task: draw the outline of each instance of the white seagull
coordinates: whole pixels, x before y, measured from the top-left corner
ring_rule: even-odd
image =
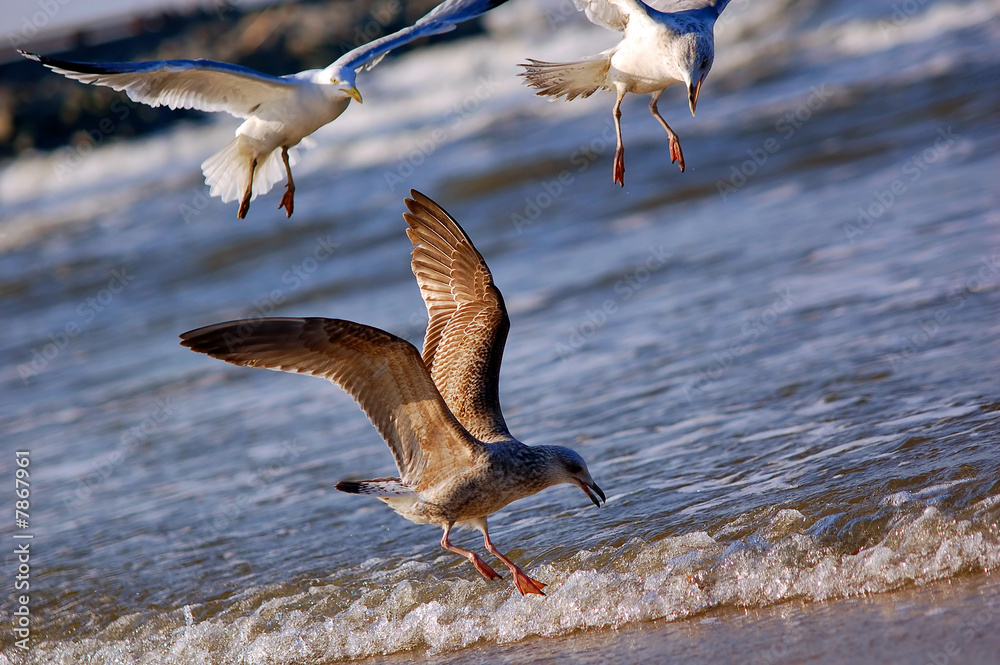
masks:
[[[201,59],[136,62],[83,63],[62,61],[19,50],[20,54],[69,78],[126,92],[131,99],[154,107],[187,108],[210,112],[227,112],[245,120],[236,130],[236,139],[201,164],[211,196],[220,196],[223,202],[239,200],[238,218],[245,218],[251,201],[259,194],[267,193],[286,173],[286,189],[279,206],[292,216],[295,189],[290,166],[298,160],[288,151],[307,136],[339,117],[353,100],[363,102],[355,82],[356,70],[374,67],[389,51],[422,37],[450,31],[459,23],[479,16],[507,0],[446,0],[411,26],[351,50],[324,69],[307,70],[284,76],[272,76],[238,65]]]
[[[617,144],[613,172],[614,181],[624,187],[624,155],[620,119],[620,106],[626,93],[651,94],[650,111],[668,133],[671,161],[678,163],[681,172],[686,168],[678,137],[661,116],[657,107],[659,96],[670,86],[683,82],[687,89],[690,111],[694,115],[701,87],[712,66],[714,57],[714,23],[730,0],[654,0],[648,4],[640,0],[574,0],[578,9],[584,11],[591,22],[624,33],[620,43],[602,53],[569,63],[550,63],[529,59],[522,74],[539,95],[572,100],[577,97],[588,97],[599,89],[615,90],[617,97],[613,110],[617,139]]]
[[[270,318],[220,323],[181,334],[182,345],[232,364],[320,376],[337,384],[353,396],[386,441],[394,457],[400,477],[338,482],[337,490],[377,497],[410,522],[437,524],[444,529],[441,546],[468,559],[486,579],[500,577],[478,554],[450,543],[449,536],[454,525],[469,526],[481,531],[486,549],[508,567],[521,594],[541,593],[546,584],[531,578],[492,545],[486,517],[514,501],[561,482],[578,486],[597,507],[607,498],[591,476],[581,455],[566,447],[549,445],[527,446],[508,432],[498,401],[498,378],[509,321],[502,297],[482,256],[457,222],[434,201],[414,190],[406,201],[407,234],[414,243],[412,267],[430,316],[422,356],[412,344],[385,331],[345,320],[318,318]]]

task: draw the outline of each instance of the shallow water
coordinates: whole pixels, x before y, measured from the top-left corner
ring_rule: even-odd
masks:
[[[278,211],[279,190],[254,200],[247,220],[206,194],[197,165],[230,136],[235,122],[190,126],[92,151],[20,158],[0,171],[0,262],[2,478],[14,476],[14,450],[31,451],[32,649],[22,653],[3,632],[3,652],[19,662],[326,662],[382,655],[446,654],[468,646],[484,660],[493,648],[537,636],[586,636],[582,629],[637,631],[709,612],[721,625],[712,642],[739,641],[738,611],[888,592],[925,598],[894,609],[925,608],[938,579],[991,589],[1000,560],[997,360],[1000,355],[1000,204],[998,144],[1000,2],[928,3],[894,23],[892,3],[732,3],[718,32],[719,54],[693,120],[679,91],[668,92],[659,108],[682,137],[689,172],[669,164],[665,138],[639,98],[623,105],[627,171],[624,191],[611,183],[610,96],[549,105],[521,86],[514,66],[524,58],[567,59],[610,45],[613,36],[560,13],[560,4],[505,6],[489,36],[415,52],[365,75],[365,103],[320,132],[296,169],[297,213],[287,221]],[[355,404],[335,387],[303,377],[231,367],[179,347],[177,334],[205,324],[251,315],[334,316],[377,325],[419,344],[427,316],[409,268],[402,199],[411,186],[429,193],[458,218],[489,262],[513,319],[500,388],[509,426],[522,441],[570,445],[582,454],[610,500],[601,511],[567,485],[510,505],[491,520],[493,540],[548,586],[548,598],[519,598],[509,581],[487,583],[464,561],[440,549],[437,529],[407,523],[379,503],[334,491],[338,479],[393,474],[391,455]],[[831,603],[824,618],[847,632],[861,631],[844,604]],[[543,660],[561,651],[536,640],[524,660]],[[455,541],[478,548],[477,534],[463,531]]]

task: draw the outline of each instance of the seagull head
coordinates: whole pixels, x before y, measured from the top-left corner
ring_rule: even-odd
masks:
[[[328,68],[323,72],[329,75],[329,83],[335,86],[342,92],[359,103],[363,102],[362,97],[356,85],[355,78],[356,74],[355,70],[348,67],[337,66]]]
[[[571,449],[560,446],[543,446],[551,452],[552,462],[550,466],[553,484],[562,483],[568,483],[578,486],[596,506],[600,507],[602,501],[606,502],[605,494],[592,478],[586,463],[580,455]]]
[[[707,39],[701,35],[693,35],[693,41],[685,51],[685,56],[682,60],[681,68],[683,80],[686,85],[688,93],[689,107],[694,117],[702,84],[710,71],[714,60],[714,50],[710,35]]]

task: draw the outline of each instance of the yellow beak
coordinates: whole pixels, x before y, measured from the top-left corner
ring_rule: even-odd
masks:
[[[363,100],[361,94],[356,86],[352,86],[346,91],[348,95],[359,103],[363,103]]]

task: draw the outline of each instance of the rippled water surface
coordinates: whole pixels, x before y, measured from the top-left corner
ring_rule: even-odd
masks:
[[[718,30],[718,55],[694,120],[676,89],[659,106],[683,140],[688,173],[669,164],[666,138],[639,97],[623,105],[627,173],[623,191],[611,182],[610,96],[547,104],[521,85],[515,65],[526,57],[563,60],[605,48],[615,37],[548,6],[514,0],[494,18],[492,34],[408,54],[364,76],[365,103],[322,131],[297,168],[297,213],[287,221],[276,208],[281,188],[254,201],[247,221],[206,193],[197,165],[233,132],[229,119],[108,145],[60,172],[65,153],[22,157],[0,170],[0,283],[3,479],[14,477],[14,450],[30,450],[33,643],[28,653],[3,645],[17,662],[318,663],[374,656],[453,658],[456,649],[484,662],[497,646],[521,641],[519,660],[542,660],[595,640],[609,650],[679,619],[676,638],[737,644],[746,607],[780,623],[784,606],[822,607],[822,624],[855,635],[866,627],[849,599],[884,593],[897,616],[933,614],[940,580],[963,586],[953,611],[993,617],[1000,552],[1000,363],[1000,121],[1000,2],[923,3],[910,15],[888,2],[733,2]],[[231,367],[178,346],[177,334],[205,324],[251,315],[333,316],[373,324],[420,343],[427,317],[410,269],[402,201],[411,186],[429,194],[457,216],[488,261],[508,303],[512,323],[500,393],[511,431],[528,443],[567,444],[583,454],[610,501],[597,511],[575,487],[559,486],[509,506],[490,521],[495,543],[548,585],[546,598],[520,598],[508,580],[488,584],[467,562],[439,548],[440,531],[404,521],[378,502],[334,491],[337,480],[395,473],[385,445],[349,397],[316,379]],[[479,549],[479,535],[461,531],[455,542]],[[981,644],[995,633],[981,628],[962,645]],[[666,652],[628,650],[640,661]]]

